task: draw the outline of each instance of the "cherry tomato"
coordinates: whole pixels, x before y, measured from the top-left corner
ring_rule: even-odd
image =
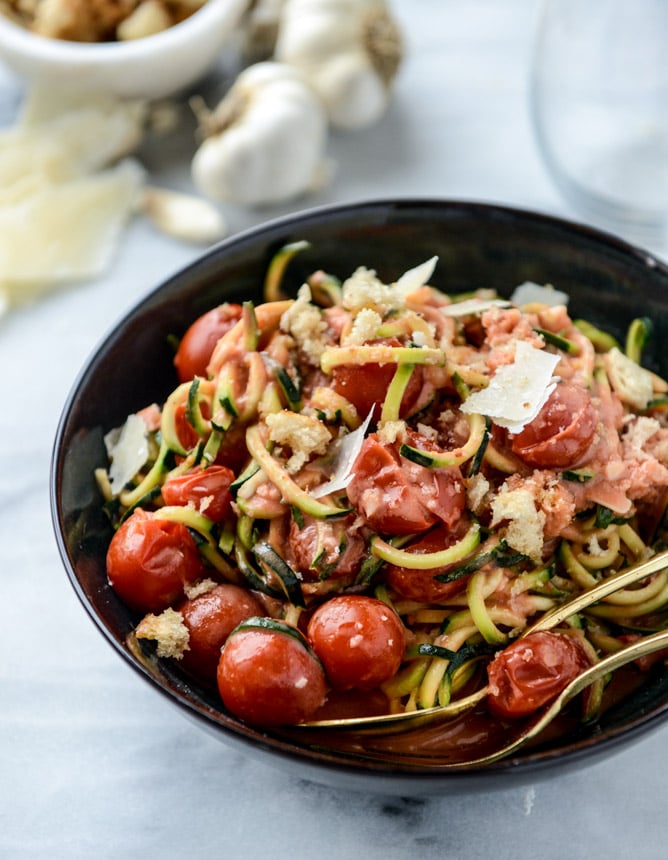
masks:
[[[183,617],[183,621],[189,632],[189,648],[183,655],[182,664],[186,670],[215,682],[218,663],[222,647],[229,635],[242,621],[253,616],[263,615],[263,608],[259,601],[246,589],[230,583],[224,583],[218,585],[209,591],[186,601],[178,607]]]
[[[457,566],[452,564],[444,567],[422,570],[412,569],[390,565],[386,570],[386,580],[389,586],[403,598],[420,602],[428,602],[445,600],[464,590],[468,581],[469,576],[463,576],[451,582],[439,582],[434,577]],[[408,551],[423,554],[439,551],[447,548],[457,541],[463,534],[463,530],[449,531],[442,527],[437,527],[420,538],[404,547]]]
[[[224,466],[212,465],[206,468],[198,467],[180,475],[170,477],[162,486],[162,496],[166,505],[179,505],[183,506],[192,505],[201,513],[214,522],[220,522],[229,514],[231,503],[231,496],[229,492],[229,487],[235,477],[233,471]]]
[[[160,612],[182,597],[184,586],[199,578],[203,570],[202,560],[188,529],[181,523],[161,519],[141,509],[136,509],[114,534],[107,552],[107,571],[109,582],[122,600],[131,608],[140,612]]]
[[[402,459],[394,447],[380,443],[376,435],[372,434],[365,441],[352,469],[354,476],[347,489],[349,499],[359,513],[373,529],[383,534],[396,535],[424,532],[440,521],[453,528],[459,520],[466,505],[465,487],[458,468],[428,468]]]
[[[288,543],[288,556],[290,563],[308,579],[338,579],[350,576],[357,572],[366,554],[366,541],[360,533],[351,529],[356,516],[332,520],[324,520],[304,515],[299,523],[291,519]]]
[[[178,439],[185,450],[189,451],[196,446],[199,440],[199,436],[194,428],[187,419],[187,409],[184,403],[175,407],[174,417],[176,432]]]
[[[643,656],[633,661],[634,665],[638,667],[643,672],[649,672],[654,665],[668,660],[668,648]],[[618,636],[618,640],[624,645],[630,644],[642,638],[642,634],[630,633]]]
[[[391,363],[386,364],[342,365],[334,368],[332,372],[332,384],[335,391],[348,400],[355,406],[360,416],[366,417],[374,406],[373,420],[377,421],[380,417],[382,406],[398,365]],[[399,414],[403,417],[409,414],[417,401],[422,388],[423,372],[421,368],[415,368],[404,391]],[[397,339],[381,342],[394,346],[401,345]]]
[[[264,727],[295,724],[309,719],[324,702],[326,694],[325,675],[321,664],[300,632],[289,625],[266,618],[252,618],[244,622],[230,634],[223,648],[217,671],[218,688],[225,707],[231,712],[249,724]]]
[[[594,438],[598,422],[598,417],[587,391],[583,388],[572,383],[563,382],[557,386],[536,418],[519,433],[512,438],[511,447],[514,453],[528,464],[540,468],[565,468],[573,465],[584,455]]]
[[[241,305],[225,303],[205,313],[193,322],[187,330],[180,342],[174,361],[178,377],[180,382],[186,382],[197,376],[206,377],[208,364],[214,349],[219,339],[240,319],[242,310]]]
[[[328,600],[315,611],[308,624],[307,635],[313,649],[323,663],[328,680],[333,688],[341,690],[357,689],[368,690],[376,688],[396,673],[402,661],[405,645],[405,629],[398,615],[382,601],[364,595],[342,595]]]
[[[591,664],[583,648],[574,637],[568,634],[545,631],[538,631],[514,642],[497,654],[488,667],[489,693],[487,701],[490,712],[502,718],[515,718],[529,715],[555,698],[569,683]]]

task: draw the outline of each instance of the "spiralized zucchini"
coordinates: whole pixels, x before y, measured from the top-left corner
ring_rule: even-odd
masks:
[[[665,506],[668,495],[667,382],[641,365],[652,328],[646,319],[632,321],[622,349],[619,340],[586,320],[572,321],[564,306],[536,303],[524,308],[495,301],[489,290],[454,297],[407,276],[387,285],[370,270],[360,269],[343,282],[330,273],[316,272],[293,299],[285,297],[284,277],[291,259],[309,246],[298,242],[280,251],[268,270],[266,303],[256,306],[246,301],[240,321],[217,342],[206,377],[176,386],[161,410],[161,427],[149,433],[152,455],[120,494],[112,498],[107,473],[97,475],[116,525],[138,505],[182,522],[195,533],[210,576],[246,585],[273,598],[272,613],[291,622],[332,595],[347,592],[374,594],[395,609],[407,629],[409,642],[401,668],[384,686],[390,713],[445,704],[484,682],[484,666],[496,651],[518,636],[536,617],[617,570],[650,556],[666,542]],[[617,593],[564,625],[596,656],[618,649],[625,638],[665,627],[668,620],[668,570]],[[234,499],[229,523],[213,524],[203,511],[163,507],[159,489],[170,476],[218,461],[231,433],[244,445],[245,462],[231,488]],[[414,531],[380,527],[383,507],[392,504],[387,486],[371,471],[368,484],[380,513],[374,520],[358,494],[349,498],[365,436],[372,435],[423,499],[426,527]],[[520,341],[556,357],[554,378],[536,392],[518,375],[516,392],[501,391],[498,415],[461,411],[469,397],[493,384],[497,368],[513,364],[514,345]],[[461,508],[449,523],[439,512],[440,499],[428,488],[443,475],[454,476]],[[572,413],[564,391],[582,391],[597,416],[583,443],[585,404]],[[368,416],[359,410],[359,389],[372,388],[381,374],[386,383]],[[174,415],[183,408],[195,443],[185,443]],[[641,407],[635,398],[637,373],[652,394]],[[539,398],[525,423],[512,415],[533,397]],[[304,534],[312,536],[310,557],[297,547]],[[467,313],[456,312],[460,297],[474,303]],[[569,462],[573,440],[582,442]]]

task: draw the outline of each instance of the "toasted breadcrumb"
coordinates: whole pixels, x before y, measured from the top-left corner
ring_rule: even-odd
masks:
[[[152,35],[182,21],[202,6],[208,0],[1,0],[0,12],[33,32],[45,37],[78,42],[98,42],[139,38]]]
[[[342,301],[343,307],[353,312],[358,312],[365,308],[370,308],[382,313],[390,309],[398,307],[401,303],[401,298],[396,288],[392,285],[383,284],[378,278],[375,271],[360,266],[342,285]]]
[[[342,345],[348,346],[361,345],[375,338],[379,328],[382,323],[382,319],[376,311],[370,308],[362,308],[356,315],[351,330],[342,341]]]
[[[400,440],[404,437],[406,430],[406,423],[402,420],[384,421],[378,428],[378,438],[381,443],[387,445],[391,445],[399,439]]]
[[[296,300],[283,315],[280,322],[281,330],[291,335],[299,347],[306,355],[310,359],[317,364],[326,346],[325,333],[327,326],[321,311],[311,303],[311,290],[305,283],[300,289]]]
[[[270,432],[270,440],[278,444],[289,446],[292,452],[286,467],[291,474],[297,473],[313,454],[325,454],[331,438],[329,430],[314,416],[284,410],[280,412],[267,414],[265,420]]]
[[[213,580],[209,578],[199,580],[191,585],[185,585],[184,590],[187,598],[191,600],[203,594],[207,593],[217,587],[217,583]]]
[[[149,614],[144,617],[137,627],[135,633],[138,639],[156,640],[156,652],[159,657],[169,657],[181,660],[185,651],[189,649],[189,631],[184,623],[182,614],[172,608],[168,608],[158,615]]]
[[[528,489],[520,488],[511,490],[504,486],[492,501],[492,528],[506,522],[504,538],[509,546],[526,555],[539,564],[542,560],[542,556],[544,541],[544,529],[546,518],[545,512],[537,510],[533,495]]]

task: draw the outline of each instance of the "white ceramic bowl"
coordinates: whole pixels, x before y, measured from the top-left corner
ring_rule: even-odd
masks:
[[[184,21],[158,34],[129,42],[81,43],[41,37],[30,32],[0,15],[0,59],[19,76],[31,82],[47,82],[54,85],[80,88],[124,97],[159,98],[175,94],[194,84],[210,70],[224,49],[248,4],[248,0],[209,0],[204,6]]]

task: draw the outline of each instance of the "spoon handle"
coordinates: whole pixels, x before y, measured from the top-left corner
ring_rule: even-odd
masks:
[[[624,569],[606,578],[596,585],[567,602],[546,613],[522,634],[524,636],[540,630],[548,630],[556,626],[566,619],[610,595],[627,587],[668,566],[668,551],[664,550],[645,562]]]
[[[546,728],[561,711],[567,702],[595,681],[632,661],[664,649],[668,648],[668,630],[664,630],[641,638],[621,649],[608,655],[587,669],[572,681],[551,704],[532,719],[512,741],[494,752],[477,759],[469,759],[452,765],[453,768],[458,768],[487,765],[506,757],[517,751]]]

